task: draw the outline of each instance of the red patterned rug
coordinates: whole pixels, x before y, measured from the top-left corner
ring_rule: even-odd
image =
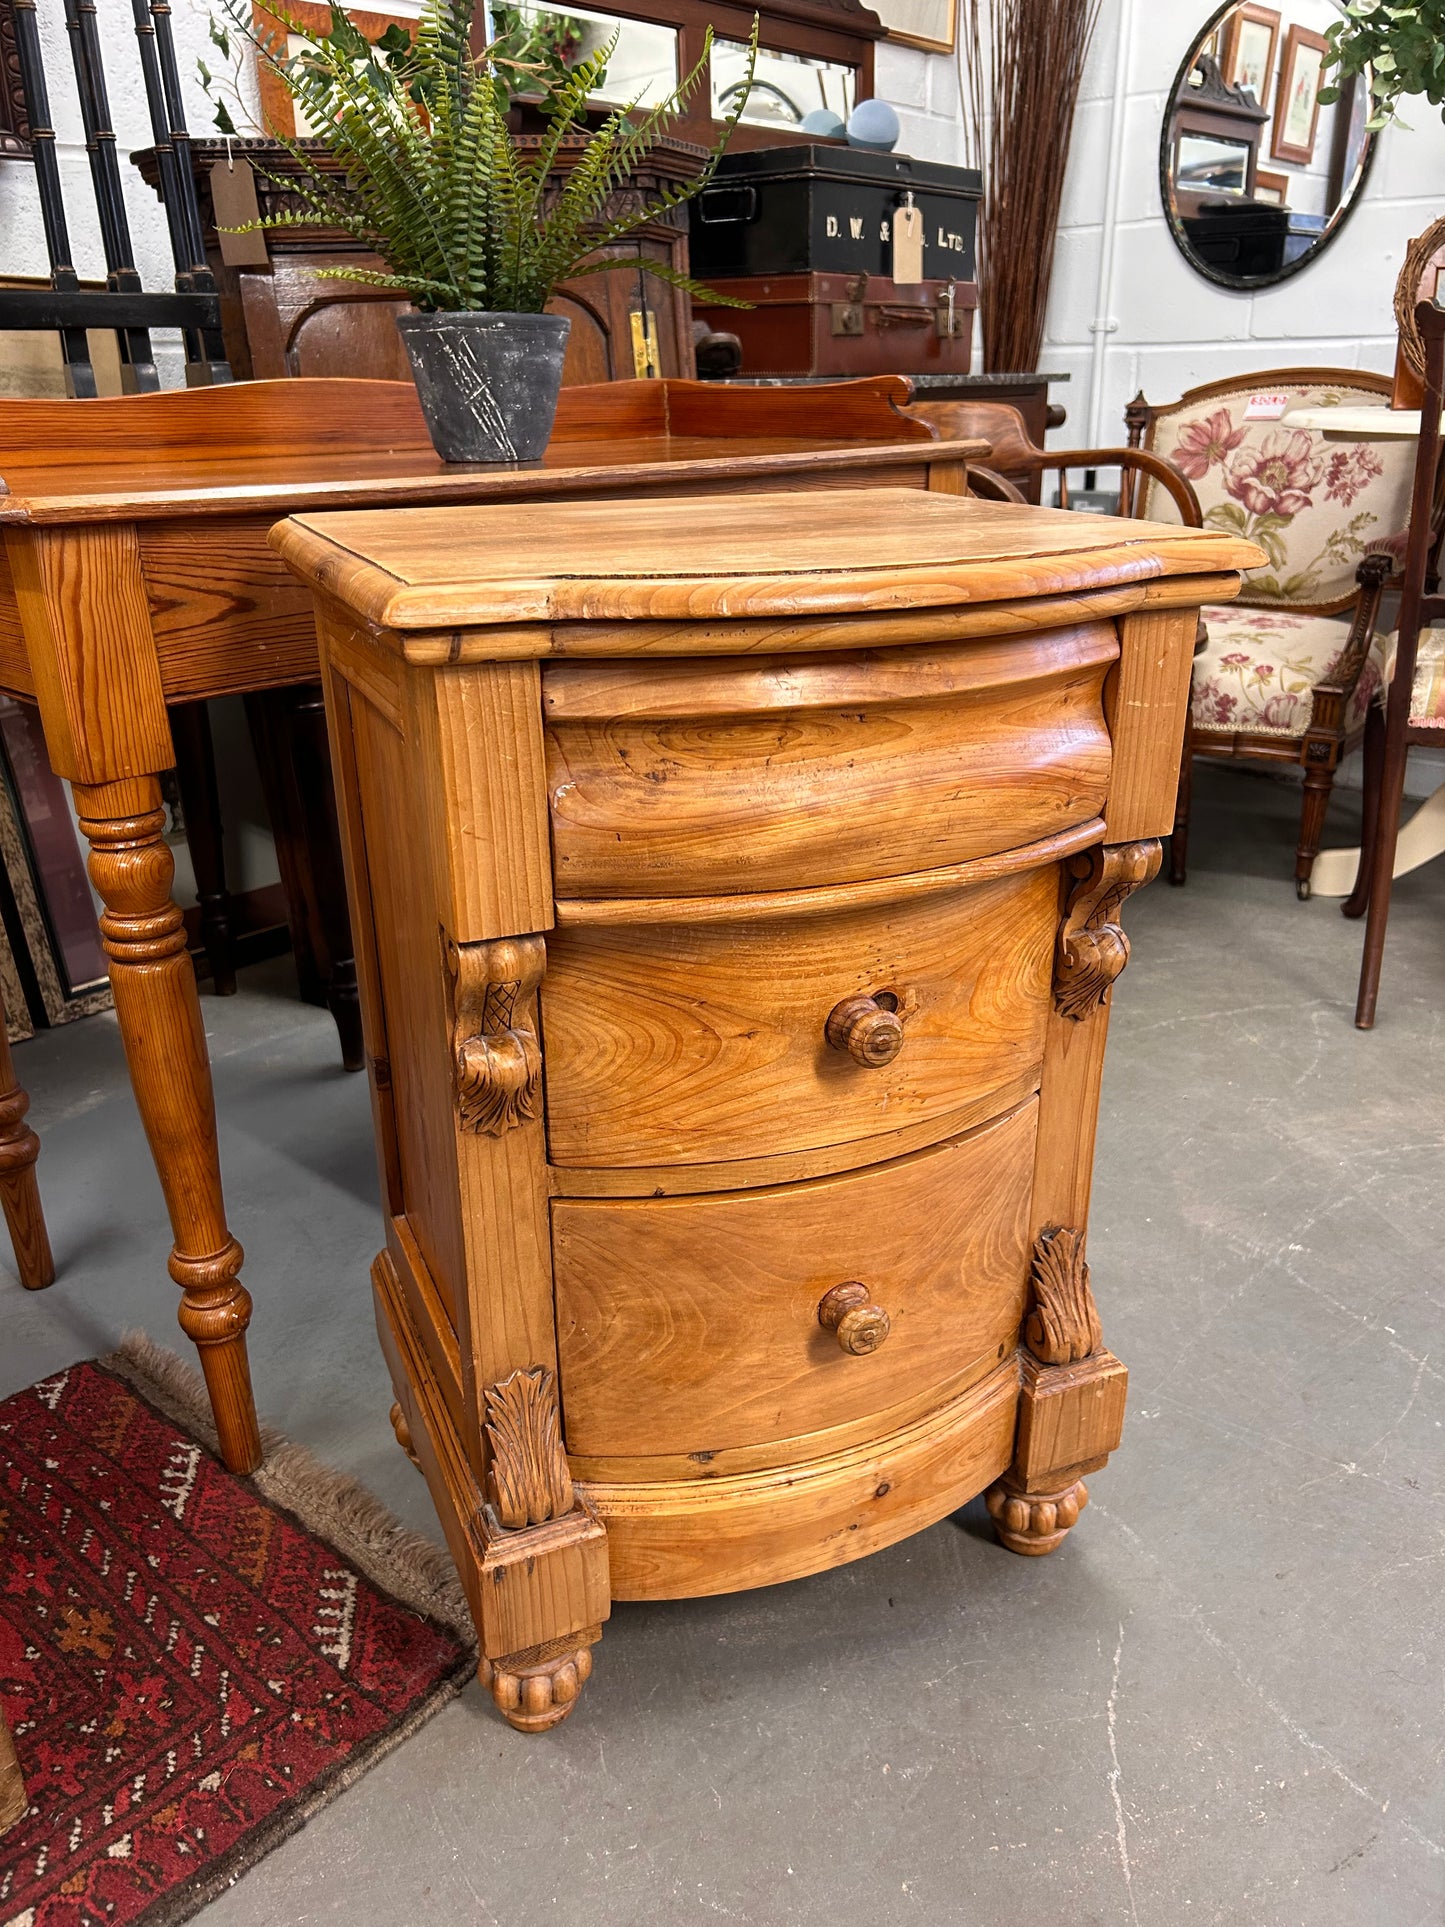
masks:
[[[464,1684],[474,1665],[463,1605],[446,1555],[398,1526],[360,1487],[320,1468],[297,1448],[267,1434],[267,1464],[253,1482],[230,1475],[202,1445],[208,1427],[198,1380],[180,1361],[138,1343],[100,1363],[82,1363],[0,1403],[0,1697],[25,1777],[30,1809],[0,1843],[0,1922],[9,1927],[163,1927],[185,1920],[414,1730]]]

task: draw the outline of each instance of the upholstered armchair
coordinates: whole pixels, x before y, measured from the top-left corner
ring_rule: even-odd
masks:
[[[1131,447],[1168,458],[1192,483],[1204,525],[1247,535],[1268,552],[1270,564],[1248,575],[1236,603],[1203,609],[1207,641],[1195,664],[1191,713],[1193,754],[1302,765],[1304,788],[1295,870],[1297,893],[1306,898],[1337,766],[1363,737],[1367,712],[1382,683],[1386,640],[1376,633],[1376,617],[1390,558],[1371,549],[1407,524],[1414,451],[1410,442],[1341,439],[1290,425],[1290,409],[1387,404],[1391,380],[1362,371],[1287,369],[1238,377],[1193,389],[1171,404],[1153,407],[1140,395],[1126,412]],[[1171,855],[1171,882],[1185,880],[1190,772],[1186,759]],[[1140,512],[1152,520],[1177,518],[1175,492],[1148,480]],[[1286,395],[1283,418],[1249,420],[1251,397]]]

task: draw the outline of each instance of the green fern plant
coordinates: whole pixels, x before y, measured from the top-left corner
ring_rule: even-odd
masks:
[[[252,26],[249,0],[222,0],[230,25],[212,21],[211,40],[229,62],[234,40],[253,45],[259,62],[281,80],[315,134],[309,142],[279,138],[300,172],[276,183],[299,200],[300,210],[271,216],[254,225],[269,229],[324,224],[340,229],[383,259],[384,272],[338,267],[322,273],[406,294],[423,311],[541,312],[558,281],[617,267],[598,254],[689,199],[709,183],[746,102],[744,88],[699,176],[609,220],[608,202],[672,125],[707,73],[712,36],[708,30],[701,58],[665,101],[643,112],[639,98],[613,109],[588,134],[587,103],[603,82],[617,39],[568,67],[551,56],[530,64],[507,58],[499,41],[474,54],[468,40],[477,0],[426,0],[414,35],[396,23],[371,42],[332,0],[329,28],[320,33],[267,4],[289,39],[270,36]],[[507,117],[519,80],[540,84],[544,133],[531,151],[518,142]],[[728,300],[639,250],[638,269],[711,302]],[[583,144],[558,188],[553,172],[579,139]],[[237,131],[221,101],[216,121],[225,133]],[[750,86],[758,39],[755,19],[747,80]],[[201,79],[215,101],[215,84],[202,64]],[[316,165],[318,152],[331,160],[331,170]]]
[[[1445,4],[1440,0],[1349,0],[1342,8],[1346,18],[1333,22],[1324,32],[1329,49],[1325,61],[1326,72],[1334,68],[1334,76],[1318,95],[1324,105],[1340,100],[1343,80],[1369,71],[1371,96],[1368,129],[1376,132],[1393,123],[1405,127],[1397,112],[1401,99],[1420,95],[1445,113]]]

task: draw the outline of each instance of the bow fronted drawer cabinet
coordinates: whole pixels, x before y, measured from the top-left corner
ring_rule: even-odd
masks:
[[[326,514],[292,519],[271,539],[314,590],[348,860],[388,1234],[372,1276],[399,1437],[425,1473],[470,1597],[491,1693],[514,1727],[541,1731],[571,1710],[613,1599],[668,1598],[766,1585],[853,1559],[927,1526],[982,1491],[1007,1548],[1047,1553],[1072,1526],[1122,1427],[1126,1371],[1104,1346],[1084,1256],[1093,1139],[1111,987],[1129,956],[1119,907],[1154,872],[1171,816],[1199,604],[1228,599],[1259,552],[1226,535],[890,490]]]

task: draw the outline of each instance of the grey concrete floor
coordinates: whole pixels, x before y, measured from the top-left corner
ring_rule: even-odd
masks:
[[[1445,1150],[1445,865],[1398,886],[1378,1030],[1362,1036],[1350,1024],[1360,937],[1329,902],[1296,903],[1290,881],[1296,797],[1279,783],[1224,772],[1200,775],[1190,887],[1153,886],[1128,907],[1136,954],[1117,996],[1100,1132],[1090,1253],[1108,1341],[1133,1372],[1127,1437],[1080,1526],[1051,1559],[1020,1560],[993,1545],[981,1507],[844,1570],[746,1596],[616,1609],[573,1720],[540,1741],[511,1734],[476,1686],[207,1910],[204,1927],[476,1922],[511,1927],[665,1927],[698,1919],[783,1927],[1067,1921],[1071,1927],[1420,1927],[1445,1920]],[[235,1000],[206,998],[232,1221],[248,1252],[255,1387],[268,1417],[435,1534],[426,1492],[393,1444],[366,1286],[378,1228],[366,1092],[338,1069],[329,1020],[293,1001],[280,965],[247,973]],[[0,1395],[109,1345],[130,1325],[176,1343],[158,1191],[136,1122],[111,1020],[40,1036],[16,1053],[45,1145],[41,1171],[62,1279],[41,1296],[0,1281]],[[1354,840],[1349,806],[1332,823],[1333,841]]]

